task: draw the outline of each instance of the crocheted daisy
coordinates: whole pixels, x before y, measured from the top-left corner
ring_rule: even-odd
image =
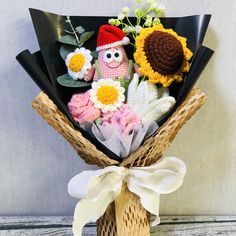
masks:
[[[104,113],[114,111],[121,107],[123,103],[125,100],[125,96],[124,94],[125,90],[122,86],[121,88],[120,82],[116,81],[114,81],[111,79],[100,79],[99,81],[95,82],[92,83],[92,89],[89,91],[90,95],[90,99],[94,104],[95,107],[100,109]]]
[[[92,60],[91,51],[82,47],[83,48],[78,48],[73,52],[68,54],[66,60],[65,60],[69,75],[75,80],[82,79],[83,79],[85,75],[87,72],[87,70],[91,68],[91,62]]]

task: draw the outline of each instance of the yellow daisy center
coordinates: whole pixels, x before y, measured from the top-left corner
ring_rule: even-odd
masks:
[[[115,87],[108,85],[107,85],[100,87],[97,91],[97,98],[102,104],[109,105],[113,104],[117,101],[119,94],[116,88],[113,88]]]
[[[81,70],[85,63],[85,60],[84,55],[78,53],[78,54],[73,55],[70,59],[69,61],[69,65],[68,66],[71,71],[75,72],[79,72]]]

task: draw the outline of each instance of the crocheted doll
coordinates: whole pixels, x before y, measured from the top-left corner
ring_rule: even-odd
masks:
[[[128,58],[123,46],[129,44],[129,39],[125,35],[123,31],[117,27],[109,25],[102,25],[99,29],[97,43],[98,58],[95,63],[89,71],[86,74],[84,79],[87,81],[92,80],[96,81],[100,79],[109,79],[116,80],[120,81],[122,87],[123,87],[127,90],[129,84],[133,76],[133,73],[138,70],[137,64],[133,64],[132,60],[128,60]],[[95,108],[93,103],[90,101],[90,97],[88,92],[85,93],[73,95],[71,100],[68,105],[69,110],[75,120],[81,124],[85,122],[92,122],[101,116],[101,111],[97,108]]]
[[[96,49],[98,53],[98,58],[95,63],[85,76],[85,80],[89,81],[90,80],[106,79],[108,78],[120,81],[122,86],[126,88],[134,72],[137,72],[138,68],[137,64],[133,64],[132,60],[128,60],[128,58],[123,46],[129,44],[129,38],[126,37],[124,32],[116,26],[106,25],[102,25],[99,29],[97,41],[97,47]]]

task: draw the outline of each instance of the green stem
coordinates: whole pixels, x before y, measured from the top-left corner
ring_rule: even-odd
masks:
[[[131,45],[136,48],[135,44],[134,44],[130,42]]]
[[[76,39],[77,44],[79,45],[80,41],[79,43],[79,39],[73,26],[70,19],[69,21],[68,21],[68,22],[73,32]]]
[[[142,79],[141,80],[141,81],[145,81],[147,77],[145,74]]]
[[[130,25],[130,26],[134,27],[132,23],[130,21],[128,17],[126,15],[126,18],[128,22]]]

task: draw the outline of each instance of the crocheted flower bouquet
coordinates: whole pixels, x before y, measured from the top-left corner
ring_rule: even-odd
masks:
[[[213,51],[201,45],[210,19],[209,15],[194,16],[174,18],[159,18],[165,8],[154,1],[137,1],[139,7],[134,10],[135,17],[130,17],[130,9],[125,6],[117,18],[100,17],[62,16],[31,9],[30,10],[41,51],[31,54],[27,49],[18,55],[17,59],[42,91],[33,102],[33,106],[46,121],[65,137],[83,159],[90,164],[95,164],[103,168],[96,171],[85,171],[72,178],[68,186],[68,191],[72,196],[80,199],[75,210],[73,228],[74,235],[81,235],[83,227],[86,223],[97,220],[97,235],[138,235],[142,236],[150,234],[150,213],[154,215],[153,227],[159,223],[159,195],[173,192],[181,186],[186,169],[185,164],[180,159],[172,157],[161,158],[164,152],[182,126],[204,102],[206,97],[200,90],[192,88],[212,55]]]

